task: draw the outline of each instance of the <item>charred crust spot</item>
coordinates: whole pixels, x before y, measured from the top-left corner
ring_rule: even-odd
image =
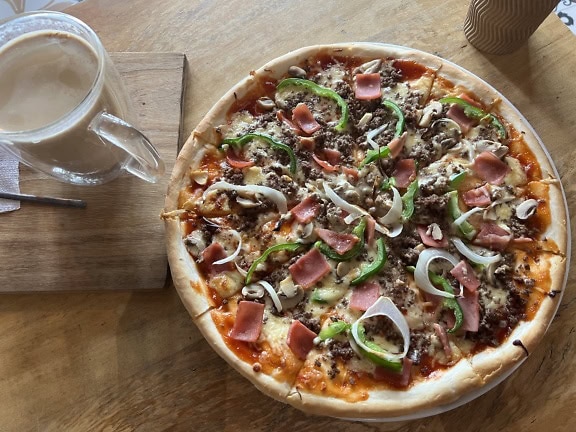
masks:
[[[512,342],[514,346],[518,346],[522,348],[527,356],[529,356],[529,353],[527,349],[524,345],[521,340],[517,339]]]

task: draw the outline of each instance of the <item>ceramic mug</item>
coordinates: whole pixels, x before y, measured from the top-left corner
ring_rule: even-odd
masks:
[[[126,171],[149,182],[157,182],[164,173],[164,165],[157,151],[147,138],[132,125],[130,101],[119,75],[96,34],[86,24],[71,16],[57,12],[32,12],[11,17],[0,22],[0,149],[13,155],[26,165],[66,182],[81,185],[98,185],[109,181]]]

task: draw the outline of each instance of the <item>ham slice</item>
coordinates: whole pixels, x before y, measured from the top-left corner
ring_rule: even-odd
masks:
[[[203,272],[208,274],[210,276],[214,276],[214,275],[222,272],[234,270],[235,266],[232,261],[222,264],[214,264],[214,262],[218,261],[227,257],[226,251],[224,249],[219,243],[213,243],[201,252],[202,259],[199,263]]]
[[[253,166],[255,162],[251,161],[246,161],[238,158],[233,151],[229,150],[228,149],[226,156],[226,160],[227,162],[231,167],[240,169]]]
[[[321,128],[321,126],[315,119],[307,105],[303,103],[299,103],[292,111],[292,121],[306,134],[310,135]]]
[[[509,166],[492,153],[487,151],[484,151],[475,158],[472,168],[479,177],[491,184],[500,185],[510,170]]]
[[[462,309],[463,315],[463,323],[461,327],[461,330],[474,332],[478,332],[480,318],[479,301],[478,303],[479,293],[477,290],[472,292],[468,290],[464,290],[464,296],[456,299],[458,303]]]
[[[476,291],[480,284],[480,283],[475,274],[474,271],[468,262],[462,259],[449,273],[456,278],[464,287],[470,291]]]
[[[311,250],[301,257],[293,264],[289,268],[292,278],[296,284],[300,285],[305,289],[311,288],[313,286],[331,271],[331,267],[319,250],[316,248],[312,248]]]
[[[371,246],[373,245],[375,237],[375,233],[376,223],[374,219],[371,216],[366,218],[366,223],[365,240],[368,245]]]
[[[447,117],[451,119],[457,123],[460,127],[463,134],[466,134],[476,123],[475,119],[471,119],[466,116],[463,109],[459,106],[455,104],[452,104],[447,113]]]
[[[356,80],[355,98],[361,100],[369,100],[376,99],[380,98],[382,94],[381,89],[381,82],[379,73],[371,73],[369,74],[358,74],[355,76]]]
[[[302,134],[302,130],[289,118],[286,115],[282,110],[278,110],[276,115],[277,119],[287,125],[296,135],[300,135]]]
[[[443,235],[441,240],[435,240],[430,232],[429,226],[419,225],[417,227],[417,231],[421,239],[423,244],[427,246],[439,248],[446,248],[448,245],[448,240],[447,236]]]
[[[340,233],[326,229],[318,228],[316,231],[319,238],[323,240],[326,244],[336,251],[337,253],[341,255],[351,250],[354,246],[360,240],[355,235],[346,233]]]
[[[410,184],[416,177],[416,167],[414,159],[404,159],[396,162],[394,170],[393,175],[396,181],[396,186],[400,188],[407,188]]]
[[[411,379],[412,361],[408,357],[404,357],[402,370],[399,374],[391,371],[390,370],[380,366],[376,366],[374,370],[374,378],[380,381],[384,381],[396,387],[401,388],[407,387],[410,383]]]
[[[491,196],[489,191],[486,186],[483,186],[467,191],[462,194],[462,198],[465,204],[471,207],[482,207],[487,206],[491,204]]]
[[[355,180],[357,180],[359,176],[359,173],[357,169],[355,168],[351,168],[343,166],[341,168],[343,173],[347,176],[351,177]]]
[[[332,165],[337,165],[340,163],[341,159],[341,152],[337,150],[333,149],[326,148],[324,150],[323,149],[324,159],[330,163]]]
[[[319,213],[320,209],[320,205],[313,196],[308,196],[302,201],[290,210],[295,219],[300,223],[305,224],[310,223]]]
[[[390,150],[390,154],[392,158],[394,158],[398,156],[401,152],[406,142],[407,136],[407,132],[405,132],[399,137],[397,137],[392,140],[387,146]]]
[[[443,346],[444,352],[447,358],[451,359],[453,353],[450,345],[447,333],[444,327],[437,323],[434,323],[433,326],[436,334],[440,340]]]
[[[286,342],[291,350],[299,359],[304,360],[306,359],[307,355],[314,345],[314,340],[317,335],[298,320],[293,320],[289,329]]]
[[[366,282],[354,288],[354,289],[350,298],[349,307],[353,309],[361,311],[365,311],[376,302],[380,295],[380,286],[377,282],[371,281],[370,282]]]
[[[512,238],[511,234],[496,224],[492,223],[487,223],[482,226],[480,231],[475,238],[474,243],[495,250],[502,251],[506,249]]]
[[[324,160],[320,159],[316,154],[312,154],[312,157],[314,160],[320,167],[328,172],[333,172],[337,170],[337,167]]]
[[[235,322],[229,336],[233,339],[246,342],[255,342],[258,338],[261,332],[264,309],[264,304],[257,303],[249,301],[239,301]]]

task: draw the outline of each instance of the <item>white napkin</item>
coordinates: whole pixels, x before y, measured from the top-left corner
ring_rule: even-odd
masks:
[[[20,193],[19,182],[19,161],[12,156],[0,152],[0,191],[15,193]],[[18,210],[20,207],[20,201],[0,199],[0,213]]]

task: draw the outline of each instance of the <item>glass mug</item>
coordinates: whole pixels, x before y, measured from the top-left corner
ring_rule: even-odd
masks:
[[[81,185],[96,185],[110,181],[125,171],[149,182],[157,182],[164,173],[164,164],[155,148],[144,135],[130,124],[131,104],[118,73],[96,34],[86,24],[71,16],[57,12],[31,12],[0,21],[0,149],[13,155],[26,165],[66,182]]]

